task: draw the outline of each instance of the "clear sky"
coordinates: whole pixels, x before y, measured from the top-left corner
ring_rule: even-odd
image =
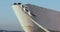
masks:
[[[60,11],[60,0],[0,0],[0,29],[13,30],[19,30],[20,28],[18,21],[12,9],[12,7],[11,7],[14,2],[18,2],[17,3],[19,2],[25,4],[29,3],[32,4],[39,6],[40,6],[51,9],[58,11]]]

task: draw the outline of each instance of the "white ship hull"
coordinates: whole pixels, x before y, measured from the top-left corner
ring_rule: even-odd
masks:
[[[39,29],[39,28],[37,28],[39,26],[40,28],[43,29],[45,32],[50,32],[47,29],[44,28],[34,21],[31,17],[31,16],[29,16],[26,12],[24,12],[23,8],[20,5],[14,5],[12,7],[14,9],[14,11],[19,21],[19,22],[24,30],[25,32],[41,32],[36,29]],[[33,22],[34,22],[34,23]],[[35,24],[34,24],[35,23]],[[37,24],[37,25],[36,25]]]

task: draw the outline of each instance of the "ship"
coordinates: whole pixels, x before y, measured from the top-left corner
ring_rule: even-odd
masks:
[[[59,27],[58,27],[59,25],[57,24],[60,21],[60,18],[59,18],[60,16],[59,15],[60,15],[60,12],[54,10],[48,9],[47,8],[43,8],[44,7],[36,6],[36,5],[32,5],[32,4],[21,4],[21,3],[15,3],[12,5],[12,7],[15,14],[16,14],[16,16],[19,21],[19,22],[21,26],[25,32],[59,32],[60,30]],[[56,23],[57,22],[57,23]]]

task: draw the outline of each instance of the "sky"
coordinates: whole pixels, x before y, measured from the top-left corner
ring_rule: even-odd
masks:
[[[44,7],[46,8],[55,10],[60,12],[60,0],[0,0],[0,29],[3,30],[3,29],[6,30],[22,30],[22,29],[16,17],[16,15],[15,15],[11,6],[14,4],[12,3],[19,3],[19,2],[23,4],[28,4],[28,3],[39,6]]]

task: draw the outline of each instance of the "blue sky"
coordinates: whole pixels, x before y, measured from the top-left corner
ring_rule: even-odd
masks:
[[[17,3],[19,2],[23,4],[27,4],[28,3],[32,4],[43,7],[50,9],[52,9],[60,12],[60,0],[0,0],[0,28],[2,29],[15,30],[19,30],[20,27],[17,19],[12,9],[12,7],[11,7],[14,2],[18,2]],[[17,27],[18,25],[18,29]],[[14,23],[14,24],[13,25],[13,23]]]

